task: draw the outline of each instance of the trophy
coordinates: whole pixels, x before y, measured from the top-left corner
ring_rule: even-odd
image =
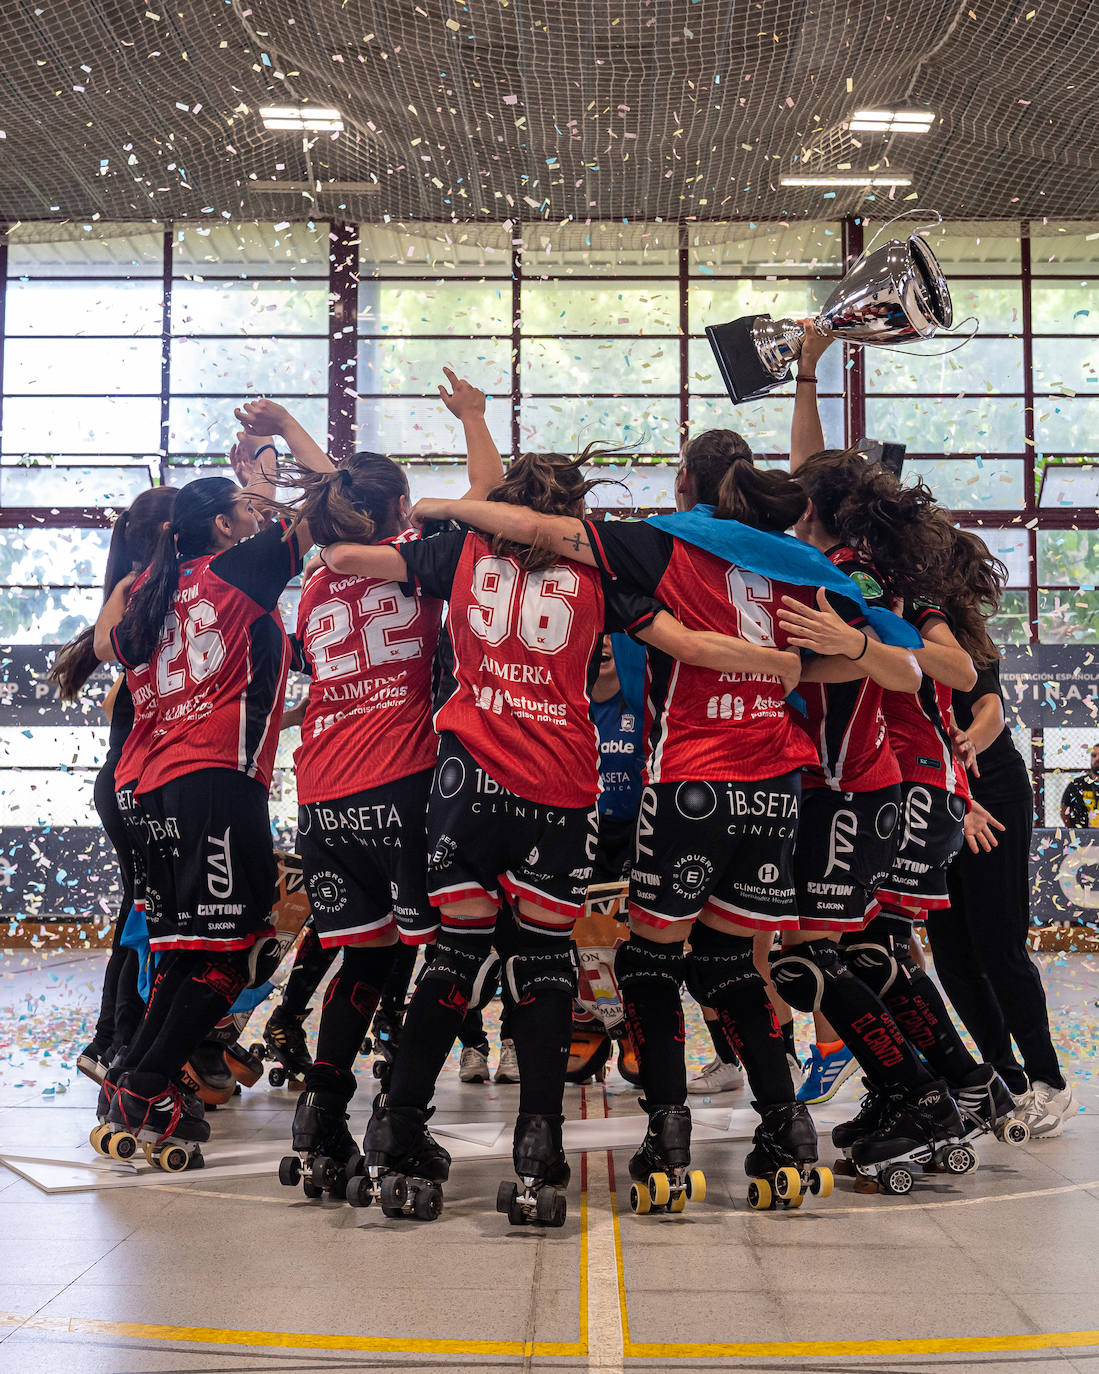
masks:
[[[953,310],[948,285],[932,250],[923,238],[914,234],[906,240],[891,240],[861,256],[830,296],[813,323],[821,334],[834,334],[847,342],[868,345],[889,345],[929,337],[953,324]],[[730,398],[737,403],[760,397],[790,381],[790,364],[800,356],[805,334],[803,325],[788,319],[775,320],[765,314],[705,328]]]

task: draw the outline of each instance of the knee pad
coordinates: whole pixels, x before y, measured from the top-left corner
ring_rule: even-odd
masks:
[[[746,984],[756,982],[762,989],[764,982],[753,960],[753,941],[751,937],[730,935],[697,924],[692,937],[692,949],[687,959],[686,982],[691,995],[703,1005],[717,1008],[725,1004]]]
[[[619,989],[623,992],[644,982],[653,980],[670,982],[677,992],[686,975],[687,961],[682,944],[661,944],[634,936],[618,946],[614,961],[614,970]]]
[[[490,976],[496,960],[486,937],[464,938],[444,929],[438,936],[431,961],[425,964],[416,983],[440,982],[455,986],[467,1003],[475,1003],[482,995],[484,985]]]
[[[843,946],[843,954],[846,965],[858,978],[880,997],[885,997],[897,980],[900,970],[893,952],[886,943],[864,941]]]
[[[853,976],[837,943],[826,940],[815,940],[788,949],[772,956],[771,963],[773,980],[776,988],[791,1007],[802,1012],[820,1011],[826,985]]]
[[[560,994],[571,1000],[577,993],[577,980],[575,948],[571,940],[561,939],[552,946],[542,945],[538,947],[522,949],[505,960],[503,966],[503,980],[506,991],[515,1006],[537,995]]]

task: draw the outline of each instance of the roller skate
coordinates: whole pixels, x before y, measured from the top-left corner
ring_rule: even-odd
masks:
[[[832,1128],[831,1137],[834,1146],[842,1151],[842,1156],[836,1159],[833,1168],[835,1174],[850,1177],[857,1177],[857,1171],[851,1157],[851,1150],[856,1141],[868,1135],[880,1125],[889,1100],[888,1095],[881,1089],[874,1086],[868,1079],[864,1078],[862,1083],[867,1090],[861,1100],[859,1112],[849,1121],[839,1123]]]
[[[364,1046],[364,1053],[374,1052],[375,1057],[372,1067],[373,1077],[379,1081],[383,1093],[388,1091],[393,1062],[398,1048],[403,1022],[403,1010],[395,1016],[380,1007],[373,1018],[369,1040],[370,1049]]]
[[[656,1209],[679,1213],[685,1210],[688,1201],[703,1202],[706,1195],[706,1176],[699,1170],[689,1170],[690,1157],[691,1113],[686,1105],[651,1105],[642,1099],[640,1104],[650,1117],[643,1143],[628,1164],[632,1180],[629,1199],[631,1211],[642,1216]]]
[[[520,1112],[517,1117],[513,1141],[513,1165],[522,1185],[521,1189],[513,1182],[503,1181],[498,1187],[495,1211],[507,1215],[510,1225],[521,1225],[531,1222],[550,1227],[563,1227],[567,1213],[566,1189],[572,1173],[562,1149],[563,1116],[547,1116]]]
[[[211,1136],[201,1100],[177,1084],[154,1074],[128,1071],[121,1075],[110,1099],[105,1135],[96,1146],[98,1152],[118,1161],[130,1161],[141,1147],[148,1163],[172,1173],[202,1167],[204,1162],[200,1147]]]
[[[574,1018],[569,1055],[565,1078],[567,1083],[580,1084],[605,1081],[607,1064],[612,1052],[612,1042],[600,1022],[593,1018],[587,1019]]]
[[[289,1083],[291,1087],[304,1088],[304,1077],[313,1063],[307,1047],[303,1025],[307,1012],[290,1012],[281,1003],[275,1007],[264,1028],[262,1042],[254,1043],[250,1048],[252,1054],[265,1061],[276,1060],[268,1072],[268,1080],[272,1087],[282,1087]]]
[[[191,1054],[181,1071],[180,1080],[185,1088],[199,1097],[205,1106],[212,1109],[227,1102],[237,1089],[237,1081],[231,1071],[224,1054],[224,1045],[219,1038],[211,1036],[201,1042]]]
[[[964,1140],[966,1126],[944,1081],[938,1080],[914,1091],[902,1090],[890,1094],[879,1127],[852,1144],[851,1157],[858,1174],[856,1191],[880,1191],[897,1195],[907,1194],[914,1184],[914,1165],[935,1166],[953,1174],[968,1173],[977,1167],[977,1155]],[[858,1186],[866,1180],[877,1187]]]
[[[385,1217],[414,1216],[422,1220],[436,1220],[443,1208],[443,1191],[440,1184],[448,1178],[451,1160],[448,1152],[435,1141],[426,1128],[426,1123],[435,1109],[411,1108],[389,1108],[385,1094],[379,1094],[363,1142],[363,1152],[346,1184],[346,1199],[353,1207],[367,1207],[377,1200]]]
[[[226,1064],[240,1087],[253,1087],[263,1075],[263,1059],[248,1049],[237,1039],[225,1045],[223,1052]]]
[[[279,1182],[285,1186],[294,1188],[300,1181],[306,1198],[319,1198],[326,1192],[334,1199],[343,1200],[346,1196],[347,1178],[358,1167],[359,1153],[347,1126],[347,1106],[355,1087],[353,1078],[348,1086],[342,1075],[339,1087],[311,1087],[299,1096],[292,1128],[292,1148],[296,1153],[283,1157],[279,1166]]]
[[[1017,1115],[1015,1100],[1000,1076],[991,1064],[981,1064],[973,1083],[954,1088],[953,1095],[965,1127],[964,1142],[970,1142],[988,1131],[1003,1142],[1016,1147],[1023,1145],[1030,1139],[1030,1129],[1021,1115]]]
[[[817,1164],[818,1150],[816,1129],[805,1104],[794,1101],[767,1105],[751,1104],[760,1113],[761,1121],[753,1136],[753,1148],[746,1157],[744,1167],[750,1180],[747,1197],[752,1209],[766,1210],[780,1205],[787,1208],[801,1207],[807,1192],[826,1199],[833,1192],[834,1182],[831,1170]]]
[[[103,1047],[93,1040],[77,1056],[76,1064],[77,1070],[101,1086],[105,1078],[110,1062],[110,1054],[109,1049]]]

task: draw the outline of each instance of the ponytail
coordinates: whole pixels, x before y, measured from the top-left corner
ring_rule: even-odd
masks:
[[[152,655],[178,585],[180,563],[210,552],[213,545],[213,523],[218,515],[231,513],[233,504],[242,490],[231,478],[214,477],[198,479],[188,484],[177,493],[172,519],[168,527],[160,530],[148,564],[148,575],[130,598],[119,628],[131,646],[137,663],[147,662]]]
[[[407,480],[402,467],[387,456],[362,450],[333,470],[318,472],[295,463],[279,464],[280,482],[299,488],[303,494],[294,501],[276,507],[291,519],[291,531],[303,522],[308,524],[312,540],[322,547],[337,542],[370,543],[400,532],[400,502],[409,496]]]
[[[986,619],[998,612],[1009,574],[1006,565],[992,554],[975,533],[950,527],[944,514],[941,521],[948,529],[951,543],[945,593],[939,600],[953,620],[955,637],[979,669],[998,662],[1000,655],[987,630]]]
[[[605,457],[616,450],[592,443],[586,446],[579,456],[569,456],[553,453],[527,453],[509,464],[502,481],[487,494],[486,500],[521,506],[543,514],[583,517],[585,497],[592,489],[611,479],[585,478],[583,468],[597,457]],[[551,549],[537,545],[519,545],[495,535],[492,546],[495,553],[515,558],[525,569],[536,571],[549,567],[559,561],[559,555]]]
[[[740,457],[733,461],[720,484],[715,511],[716,519],[731,519],[760,530],[777,533],[789,529],[803,514],[807,504],[806,494],[798,482],[783,470],[756,468],[750,458]]]
[[[124,576],[147,565],[150,560],[162,525],[171,519],[177,489],[162,486],[140,493],[131,506],[118,517],[112,529],[103,584],[104,602]],[[99,664],[94,649],[94,626],[88,626],[58,651],[47,679],[56,685],[62,702],[74,701]]]

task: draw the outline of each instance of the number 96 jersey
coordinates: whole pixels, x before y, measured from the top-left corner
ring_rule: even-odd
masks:
[[[300,749],[294,754],[299,805],[338,799],[433,768],[438,748],[431,720],[433,663],[440,632],[443,601],[422,594],[409,584],[337,574],[322,566],[307,579],[299,604],[297,636],[311,677]],[[402,544],[417,537],[410,531],[386,543]]]

